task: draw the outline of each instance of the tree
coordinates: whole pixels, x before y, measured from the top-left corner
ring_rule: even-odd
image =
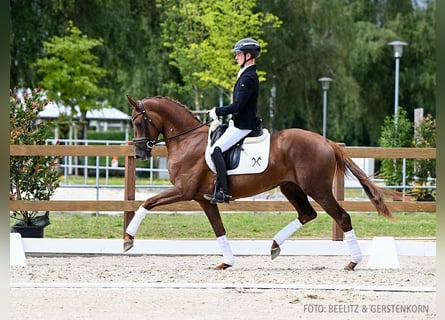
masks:
[[[414,172],[416,180],[415,184],[421,187],[414,190],[416,194],[417,200],[430,200],[435,198],[435,189],[426,187],[436,185],[435,178],[436,180],[436,159],[414,159]],[[415,129],[415,133],[413,143],[413,147],[422,148],[436,148],[436,120],[429,114],[424,118],[423,118]]]
[[[162,12],[155,1],[138,0],[126,1],[104,0],[79,1],[75,0],[48,0],[44,1],[10,0],[11,21],[10,48],[11,63],[10,68],[10,81],[13,87],[36,87],[42,77],[35,72],[35,68],[30,68],[31,63],[46,55],[42,45],[44,41],[48,41],[54,36],[64,34],[70,20],[80,28],[84,34],[91,38],[98,38],[103,39],[103,45],[95,48],[94,53],[98,57],[102,67],[108,71],[107,76],[101,81],[102,85],[112,90],[106,95],[109,104],[125,112],[129,111],[126,94],[142,97],[150,95],[169,95],[174,96],[181,100],[187,97],[188,92],[179,92],[165,84],[175,82],[180,83],[181,79],[176,69],[168,64],[169,59],[167,51],[160,39]]]
[[[185,89],[193,91],[195,109],[200,107],[202,98],[201,94],[205,89],[214,88],[221,88],[230,97],[234,78],[238,69],[230,50],[238,39],[249,37],[256,38],[262,46],[262,53],[265,53],[267,44],[261,37],[264,31],[263,26],[267,24],[277,28],[280,24],[280,20],[271,13],[253,12],[256,2],[251,0],[228,0],[222,1],[202,0],[174,0],[164,2],[165,18],[162,23],[163,28],[162,37],[164,41],[164,45],[170,49],[171,64],[178,69],[183,79]],[[265,71],[259,71],[260,81],[265,79]]]
[[[36,87],[41,78],[30,65],[33,61],[46,55],[42,43],[64,32],[70,19],[89,37],[103,39],[103,45],[93,49],[108,75],[100,81],[103,86],[113,89],[106,97],[112,105],[128,113],[129,108],[125,98],[126,93],[137,96],[164,95],[172,96],[188,105],[214,105],[223,92],[226,103],[230,96],[230,86],[236,74],[236,66],[230,53],[233,43],[248,33],[252,36],[257,36],[268,52],[259,58],[256,65],[266,76],[260,88],[259,114],[270,129],[276,130],[292,127],[298,127],[322,133],[322,93],[318,77],[328,76],[334,79],[328,94],[328,137],[352,145],[378,145],[380,129],[385,117],[393,113],[394,90],[394,61],[390,41],[399,39],[407,42],[400,65],[399,101],[411,117],[415,108],[423,107],[426,113],[435,115],[436,62],[435,45],[436,0],[408,0],[387,1],[351,0],[338,1],[326,0],[256,0],[251,2],[238,0],[203,1],[191,0],[124,1],[104,0],[79,1],[75,0],[52,0],[42,1],[10,0],[11,22],[10,47],[10,80],[14,87]],[[270,13],[282,22],[278,28],[272,23],[259,24]]]
[[[263,117],[271,115],[269,127],[277,130],[290,127],[296,127],[322,132],[322,93],[320,84],[316,79],[326,76],[334,79],[329,92],[328,121],[328,137],[334,139],[345,141],[345,137],[352,132],[350,124],[355,124],[361,115],[358,106],[358,85],[349,70],[351,46],[354,35],[351,16],[337,2],[324,0],[310,1],[304,0],[286,1],[282,0],[274,1],[262,0],[260,4],[260,10],[273,12],[281,18],[284,24],[280,29],[267,30],[264,37],[269,44],[271,55],[266,56],[259,62],[270,75],[261,90],[260,99],[261,113]]]
[[[363,115],[359,122],[363,127],[361,145],[373,145],[378,142],[379,130],[386,116],[392,114],[394,109],[394,63],[393,50],[387,43],[394,40],[402,40],[408,42],[400,62],[399,101],[399,105],[403,106],[412,120],[415,108],[424,107],[427,112],[433,112],[435,108],[435,60],[435,28],[435,2],[430,0],[420,1],[403,0],[395,1],[380,1],[354,0],[346,7],[351,13],[356,36],[351,47],[350,60],[350,69],[360,88],[360,107],[363,111]],[[415,4],[422,3],[422,7]]]
[[[398,35],[408,43],[404,51],[401,62],[400,83],[400,105],[403,105],[409,114],[414,114],[414,109],[421,107],[428,114],[434,115],[436,103],[436,59],[431,58],[436,56],[436,17],[435,2],[430,0],[424,0],[424,6],[415,8],[405,15],[399,16],[390,23],[388,27],[395,31]]]
[[[385,117],[384,123],[381,129],[381,133],[379,141],[381,147],[412,147],[414,132],[414,125],[408,118],[406,110],[399,108],[399,112],[397,117],[394,115]],[[403,184],[407,185],[412,182],[414,178],[413,167],[413,160],[411,159],[406,160],[406,170],[405,175],[402,169],[403,167],[403,159],[394,159],[386,158],[382,160],[380,174],[388,186],[399,186]]]
[[[94,48],[102,45],[102,39],[90,39],[86,36],[70,21],[67,29],[68,35],[64,37],[55,36],[49,41],[45,41],[43,45],[47,56],[36,60],[34,64],[38,73],[43,74],[43,78],[39,83],[47,92],[49,98],[66,105],[71,106],[72,114],[75,113],[75,106],[79,106],[80,112],[80,122],[84,123],[87,111],[103,105],[98,99],[109,90],[100,86],[100,80],[106,76],[106,70],[98,66],[98,58],[90,51]],[[84,129],[84,139],[87,131]]]

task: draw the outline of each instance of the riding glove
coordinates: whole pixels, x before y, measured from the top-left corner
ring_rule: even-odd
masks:
[[[212,108],[208,113],[210,117],[214,120],[218,120],[218,116],[216,114],[216,108]]]

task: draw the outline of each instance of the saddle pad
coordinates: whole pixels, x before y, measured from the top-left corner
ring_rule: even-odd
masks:
[[[268,167],[270,146],[270,134],[267,129],[263,128],[263,133],[260,137],[245,138],[240,155],[240,162],[237,168],[227,171],[227,175],[253,174],[262,173]],[[216,174],[216,169],[211,159],[210,150],[210,143],[211,145],[210,136],[211,130],[209,130],[209,137],[207,147],[205,153],[205,159],[207,164],[212,171]]]

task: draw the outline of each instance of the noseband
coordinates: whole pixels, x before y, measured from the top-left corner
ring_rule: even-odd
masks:
[[[199,125],[190,129],[172,136],[167,138],[163,139],[154,140],[147,136],[143,137],[135,138],[132,140],[134,145],[138,148],[144,151],[151,153],[152,148],[158,144],[172,139],[188,133],[193,131],[205,125],[204,123],[200,123]],[[132,123],[133,121],[140,116],[144,116],[143,117],[145,124],[145,128],[149,128],[150,123],[158,133],[157,136],[162,133],[152,120],[147,113],[143,104],[141,100],[137,101],[138,106],[141,110],[140,112],[134,115],[131,119]],[[145,147],[142,147],[137,144],[143,142],[145,143]]]

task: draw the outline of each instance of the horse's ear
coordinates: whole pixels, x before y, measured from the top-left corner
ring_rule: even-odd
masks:
[[[129,102],[133,107],[137,107],[137,103],[128,95],[127,94],[127,99]]]

